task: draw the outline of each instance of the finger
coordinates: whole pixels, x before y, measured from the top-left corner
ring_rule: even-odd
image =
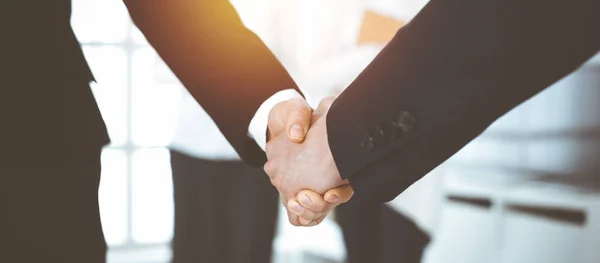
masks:
[[[321,213],[326,212],[329,208],[330,203],[325,200],[323,195],[313,191],[305,189],[299,192],[296,196],[297,201],[306,209],[316,213]]]
[[[309,226],[314,220],[310,219],[306,219],[299,217],[299,221],[301,225],[305,226]]]
[[[328,190],[325,194],[323,199],[331,204],[337,205],[345,203],[349,201],[355,192],[350,184],[347,184]]]
[[[290,207],[290,211],[300,218],[300,219],[309,220],[314,220],[323,216],[324,214],[325,213],[319,212],[315,212],[305,208],[304,207],[298,208],[298,206],[301,206],[297,200],[293,199],[288,201],[288,207]],[[301,195],[304,196],[306,195]]]
[[[312,109],[304,99],[297,98],[299,99],[293,99],[289,101],[286,106],[286,116],[284,117],[286,121],[286,130],[288,133],[288,137],[291,142],[301,143],[304,139],[310,127],[312,115]]]
[[[305,227],[308,227],[315,226],[321,223],[324,217],[326,216],[324,216],[314,219],[309,219],[311,220],[305,219],[300,217],[299,220],[300,224]]]
[[[316,213],[305,209],[303,213],[298,215],[297,215],[301,224],[304,225],[306,224],[301,222],[303,221],[301,220],[308,221],[312,221],[327,215],[327,213]]]
[[[287,209],[288,220],[290,223],[291,224],[295,226],[302,226],[302,225],[299,220],[299,217],[292,212],[291,212],[288,210]]]
[[[306,227],[309,227],[319,225],[326,217],[325,215],[314,220],[308,220],[301,218],[299,220],[300,224],[301,224]]]
[[[299,219],[297,215],[294,212],[290,211],[290,207],[285,200],[285,199],[284,195],[280,192],[280,200],[283,205],[286,209],[289,223],[295,226],[299,226],[303,225],[299,222]]]
[[[299,218],[298,214],[301,214],[305,209],[302,208],[302,206],[293,200],[291,200],[285,205],[287,209],[287,211],[288,219],[291,224],[295,226],[299,226],[303,225],[299,222]]]

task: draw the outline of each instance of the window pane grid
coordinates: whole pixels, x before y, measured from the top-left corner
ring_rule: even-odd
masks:
[[[159,144],[154,143],[136,144],[135,135],[132,131],[133,119],[140,116],[133,116],[133,106],[141,92],[134,93],[132,76],[135,72],[134,55],[150,48],[143,36],[130,20],[125,23],[127,31],[118,31],[116,36],[106,32],[99,38],[88,37],[87,32],[94,28],[94,22],[81,23],[83,17],[74,18],[74,27],[86,56],[98,83],[92,83],[91,86],[108,128],[112,143],[105,148],[102,155],[103,171],[101,186],[99,191],[102,219],[106,240],[111,249],[133,248],[168,244],[172,235],[172,185],[167,183],[170,179],[170,168],[166,138]],[[143,198],[153,191],[160,192],[161,203],[157,206],[161,211],[151,210],[144,202],[153,201],[140,199],[139,194],[135,203],[135,189]],[[157,220],[151,217],[147,218],[147,213],[164,215]],[[159,231],[153,234],[149,231],[155,223]],[[146,220],[141,228],[133,228]],[[137,78],[153,77],[146,74]],[[161,164],[156,170],[155,163]]]

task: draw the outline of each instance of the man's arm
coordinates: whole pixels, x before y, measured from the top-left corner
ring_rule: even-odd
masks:
[[[124,0],[133,20],[154,48],[183,84],[214,120],[218,127],[243,159],[251,165],[260,166],[266,161],[265,154],[248,134],[251,120],[255,119],[253,126],[254,133],[261,132],[260,126],[264,126],[262,133],[254,137],[266,136],[266,123],[257,120],[267,120],[266,116],[255,116],[260,106],[265,104],[259,114],[268,115],[270,109],[277,101],[264,102],[275,94],[288,89],[300,93],[296,85],[282,65],[258,37],[244,26],[233,7],[227,0]],[[282,99],[295,97],[288,93]]]
[[[571,72],[600,50],[600,2],[590,0],[568,1],[472,0],[432,0],[413,21],[403,28],[371,64],[334,102],[327,116],[328,141],[336,165],[343,179],[349,179],[358,196],[381,201],[391,200],[409,186],[455,153],[503,114]]]
[[[600,16],[596,15],[600,7],[600,2],[584,0],[573,1],[467,0],[432,0],[412,22],[405,26],[353,83],[336,99],[320,121],[314,121],[304,143],[294,145],[281,140],[269,142],[266,149],[269,160],[264,169],[277,187],[289,197],[304,189],[311,189],[321,193],[327,189],[338,186],[345,178],[357,192],[356,198],[383,202],[391,200],[416,181],[455,153],[484,130],[497,118],[575,69],[600,50]],[[306,220],[316,219],[313,215],[300,211],[295,214]]]

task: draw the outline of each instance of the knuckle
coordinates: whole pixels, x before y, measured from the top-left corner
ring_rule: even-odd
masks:
[[[270,161],[267,161],[263,166],[263,170],[268,174],[269,174],[271,170],[271,166]]]
[[[266,174],[270,176],[268,177],[273,177],[275,173],[275,163],[272,161],[267,161],[263,167],[264,170]]]

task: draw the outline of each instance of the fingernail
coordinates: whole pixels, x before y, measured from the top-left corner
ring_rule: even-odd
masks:
[[[313,221],[314,220],[308,220],[304,223],[305,227],[306,225],[310,225]]]
[[[307,206],[311,205],[312,202],[310,198],[306,195],[303,194],[298,197],[298,198],[301,204],[305,206]]]
[[[336,195],[331,195],[329,198],[328,202],[333,203],[335,203],[339,201],[340,199],[340,197]]]
[[[290,135],[291,139],[302,139],[304,136],[304,132],[303,128],[298,125],[293,125],[290,130]]]
[[[301,214],[303,210],[303,208],[300,204],[295,201],[291,201],[289,205],[288,206],[289,209],[296,214]]]

